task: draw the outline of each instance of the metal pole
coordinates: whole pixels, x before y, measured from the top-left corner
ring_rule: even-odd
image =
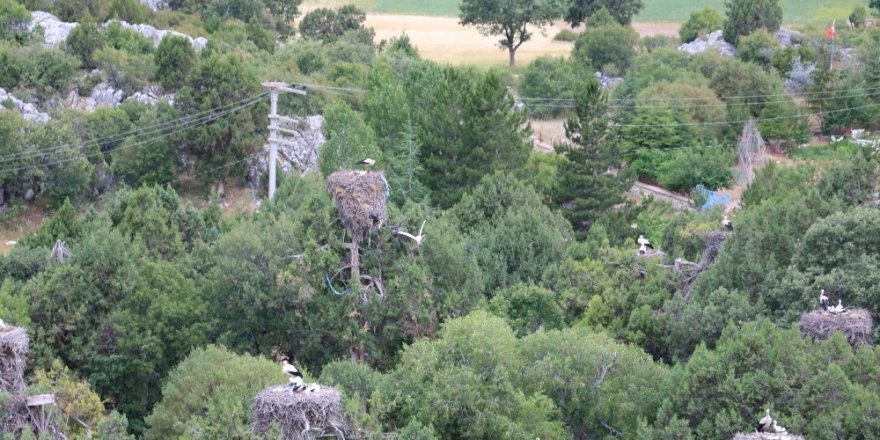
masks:
[[[269,147],[270,145],[269,164],[269,182],[268,195],[270,200],[273,199],[276,187],[276,172],[277,150],[278,146],[277,141],[277,113],[278,89],[272,89],[271,94],[270,132]]]

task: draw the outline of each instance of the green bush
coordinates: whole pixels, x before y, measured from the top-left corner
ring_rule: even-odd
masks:
[[[137,0],[112,0],[106,19],[116,19],[125,21],[132,24],[144,23],[150,15],[150,10],[147,6],[143,5]]]
[[[143,89],[154,75],[155,67],[152,55],[138,55],[108,47],[95,51],[94,62],[105,74],[114,85],[130,94]]]
[[[868,11],[864,6],[860,5],[855,7],[851,14],[850,13],[849,20],[857,27],[863,27],[868,16]]]
[[[577,32],[567,29],[562,29],[554,36],[553,41],[562,41],[571,42],[576,40],[579,34]]]
[[[546,289],[533,285],[523,284],[517,284],[502,290],[497,293],[488,306],[488,310],[497,316],[503,318],[516,333],[520,337],[533,333],[542,328],[546,330],[560,329],[564,327],[564,315],[562,310],[556,302],[554,293]]]
[[[20,88],[33,88],[41,98],[47,98],[56,92],[65,92],[71,83],[80,61],[58,49],[44,48],[36,46],[20,47],[0,44],[0,87],[7,89]]]
[[[601,27],[591,27],[581,34],[576,40],[572,55],[575,60],[588,64],[597,70],[607,64],[613,64],[624,70],[627,70],[633,57],[639,40],[638,33],[630,27],[615,24]]]
[[[15,0],[0,0],[0,40],[11,39],[20,42],[26,39],[28,34],[26,27],[30,20],[30,12]]]
[[[84,68],[90,69],[96,67],[93,57],[94,53],[104,46],[105,42],[104,38],[95,21],[90,15],[86,15],[81,23],[69,33],[65,46],[67,51],[80,59]]]
[[[783,18],[783,12],[778,0],[729,0],[725,2],[727,16],[723,30],[723,36],[726,41],[738,46],[740,37],[750,34],[756,30],[762,28],[770,32],[774,32],[778,30]]]
[[[174,90],[180,87],[183,83],[185,79],[196,63],[196,54],[190,43],[186,38],[177,36],[166,36],[161,42],[155,53],[154,60],[156,67],[154,78],[160,82],[165,90]]]
[[[688,43],[693,41],[703,35],[713,32],[722,28],[724,24],[724,18],[719,12],[712,8],[708,7],[691,13],[687,21],[683,24],[679,30],[679,35],[681,43]]]
[[[567,109],[562,104],[567,99],[573,99],[578,88],[594,74],[583,65],[561,58],[555,58],[544,56],[536,59],[527,66],[521,76],[519,87],[519,92],[526,102],[531,115],[540,118],[548,118],[557,117]]]
[[[693,147],[671,152],[669,158],[658,167],[658,181],[664,187],[675,191],[686,192],[692,189],[698,184],[702,184],[710,188],[718,188],[727,187],[733,179],[732,167],[734,154],[733,150],[709,146],[705,147]]]
[[[779,44],[776,38],[765,29],[761,28],[756,30],[749,35],[741,37],[737,49],[737,55],[743,62],[751,62],[762,66],[765,70],[769,70],[772,61],[776,53],[779,49]]]

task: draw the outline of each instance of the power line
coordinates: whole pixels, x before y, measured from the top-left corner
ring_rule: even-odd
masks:
[[[134,135],[143,135],[161,132],[167,128],[173,128],[209,117],[213,114],[248,101],[265,97],[268,93],[260,93],[237,101],[197,113],[184,116],[150,126],[142,127],[118,134],[95,139],[87,141],[89,143],[94,142],[99,145],[121,140]],[[15,160],[35,157],[54,152],[59,151],[75,146],[82,146],[86,144],[81,143],[77,144],[67,143],[48,148],[28,151],[9,155],[0,158],[0,163],[9,162]]]
[[[0,173],[16,172],[40,168],[46,166],[53,166],[81,159],[100,155],[124,149],[137,147],[154,141],[195,127],[218,119],[222,117],[262,101],[259,96],[238,106],[213,115],[208,115],[201,120],[182,124],[173,131],[166,133],[160,134],[154,137],[131,144],[122,146],[105,151],[101,151],[63,160],[35,165],[4,169],[0,170]],[[79,145],[80,148],[88,145],[83,143]]]
[[[637,98],[611,99],[608,101],[617,103],[624,102],[640,101],[647,102],[667,102],[698,101],[706,98],[688,97],[668,97],[666,98],[645,98],[641,99]],[[835,96],[840,93],[865,92],[880,93],[880,86],[873,88],[851,89],[841,89],[827,90],[812,92],[807,92],[796,95],[798,96],[807,96],[830,95]],[[795,95],[786,92],[777,94],[743,95],[737,95],[717,96],[717,98],[724,100],[747,99],[769,98],[776,97],[790,97]],[[573,98],[532,97],[519,97],[521,101],[536,100],[574,102]]]
[[[669,127],[700,126],[735,125],[747,123],[750,120],[729,121],[717,121],[703,122],[683,123],[661,124],[617,124],[616,127],[642,128],[643,127]],[[772,121],[781,120],[806,118],[810,116],[815,116],[839,113],[844,112],[880,106],[880,104],[869,104],[866,105],[841,109],[822,112],[820,114],[812,113],[808,113],[796,115],[764,118],[751,118],[756,122]]]

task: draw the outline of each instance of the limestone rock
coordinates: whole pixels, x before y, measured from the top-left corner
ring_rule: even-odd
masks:
[[[607,76],[602,73],[597,71],[595,74],[600,83],[600,87],[604,90],[610,88],[619,84],[623,82],[625,78],[619,77]]]
[[[683,44],[678,47],[678,50],[688,53],[690,55],[696,55],[711,49],[718,50],[721,55],[731,57],[736,56],[736,48],[731,44],[727,42],[723,39],[722,31],[719,30],[697,39],[692,42]]]
[[[37,26],[43,28],[44,40],[45,46],[55,46],[64,42],[70,33],[79,23],[70,23],[61,21],[59,18],[47,12],[39,11],[34,11],[31,13],[32,19],[28,26],[28,31],[33,32]]]
[[[295,169],[301,173],[317,167],[318,153],[325,140],[322,129],[324,120],[320,114],[299,118],[297,124],[286,124],[281,127],[297,131],[296,135],[280,134],[281,139],[294,143],[294,145],[279,145],[278,154],[279,165],[286,174]],[[261,175],[267,175],[269,167],[268,160],[268,144],[264,149],[254,155],[250,174],[252,183],[256,183]]]
[[[68,94],[67,105],[72,108],[88,112],[94,111],[96,108],[105,107],[115,107],[121,102],[124,94],[123,90],[116,90],[108,83],[103,81],[94,87],[89,97],[80,97],[76,91],[72,91]]]
[[[796,44],[802,44],[805,38],[803,33],[785,28],[781,28],[775,32],[775,36],[781,47],[785,48]]]
[[[0,109],[6,109],[6,107],[2,105],[5,102],[11,102],[12,104],[11,108],[21,114],[24,119],[37,122],[47,122],[51,119],[49,115],[40,111],[33,103],[25,103],[14,96],[6,92],[4,89],[0,88]]]
[[[124,21],[117,21],[122,28],[132,30],[139,33],[152,41],[155,46],[158,46],[166,35],[170,35],[183,37],[189,40],[193,48],[198,51],[203,49],[207,43],[207,39],[203,37],[194,38],[183,33],[171,30],[161,30],[147,24],[131,24]],[[111,20],[103,24],[106,27],[115,20]]]
[[[135,101],[143,104],[154,105],[160,102],[168,103],[168,104],[173,105],[174,101],[174,94],[162,94],[160,88],[156,86],[149,86],[143,90],[135,93],[125,99],[125,101]]]
[[[167,9],[168,5],[166,1],[160,0],[140,0],[140,3],[150,8],[151,10],[156,11],[163,9]]]

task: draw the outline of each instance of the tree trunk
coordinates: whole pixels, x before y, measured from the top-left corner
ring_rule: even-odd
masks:
[[[516,49],[512,48],[508,48],[509,52],[509,65],[511,68],[515,66],[515,57]]]
[[[353,292],[358,293],[361,291],[360,276],[359,249],[359,240],[354,236],[350,247],[351,255],[351,269],[350,287]]]

